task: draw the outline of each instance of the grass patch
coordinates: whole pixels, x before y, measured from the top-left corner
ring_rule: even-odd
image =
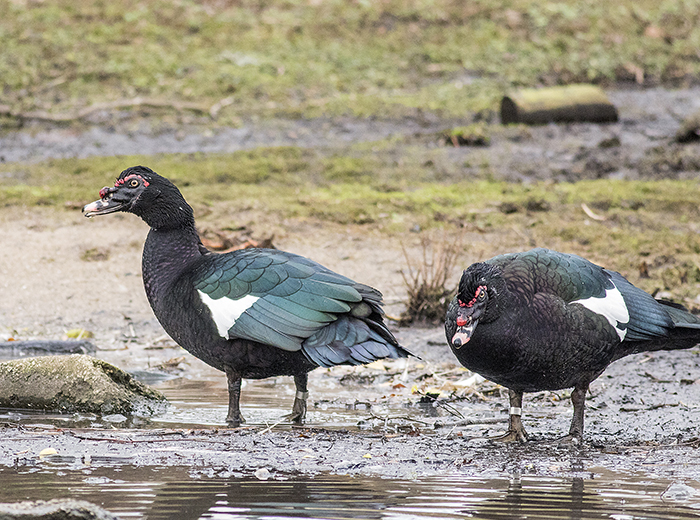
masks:
[[[401,117],[418,109],[448,116],[495,109],[499,95],[512,86],[593,81],[635,80],[645,83],[675,83],[698,76],[700,68],[696,50],[700,35],[700,9],[695,1],[624,0],[613,5],[606,2],[499,0],[460,2],[452,0],[425,0],[362,2],[335,0],[320,2],[243,0],[238,2],[138,0],[33,2],[24,0],[0,0],[0,32],[3,42],[0,69],[4,103],[19,111],[42,110],[65,112],[92,104],[140,96],[164,100],[199,103],[206,108],[225,98],[229,103],[221,113],[221,123],[231,124],[248,115],[306,117],[325,115],[383,116]]]
[[[429,162],[436,152],[428,149],[414,158],[425,163],[416,167],[408,152],[409,160],[396,161],[393,149],[378,147],[375,153],[362,155],[367,143],[345,151],[326,154],[322,151],[287,147],[270,147],[225,154],[165,154],[153,156],[94,157],[83,159],[58,159],[35,164],[0,164],[0,205],[63,205],[68,202],[93,199],[101,186],[111,183],[125,167],[140,164],[149,166],[172,180],[198,204],[207,200],[232,201],[243,198],[264,199],[272,192],[292,213],[321,216],[361,211],[380,219],[380,213],[403,213],[417,218],[432,219],[440,212],[436,222],[465,223],[489,219],[500,224],[512,218],[520,222],[525,217],[544,219],[553,214],[573,212],[580,216],[582,202],[606,216],[607,221],[621,223],[626,216],[673,214],[676,218],[657,221],[657,227],[672,222],[691,223],[700,219],[700,185],[694,180],[631,181],[617,180],[597,180],[555,184],[537,183],[525,185],[479,179],[465,179],[461,173],[438,182]]]
[[[416,168],[412,161],[397,162],[392,147],[377,146],[374,154],[361,154],[371,145],[365,144],[342,152],[275,147],[225,154],[186,154],[54,160],[36,164],[0,164],[0,206],[9,207],[44,205],[78,211],[82,205],[96,199],[100,187],[110,184],[127,165],[144,164],[174,180],[194,207],[200,224],[215,226],[247,225],[251,209],[257,219],[279,224],[289,219],[309,220],[326,225],[354,226],[361,232],[376,231],[407,240],[415,230],[447,232],[464,238],[460,261],[481,259],[499,252],[523,250],[537,245],[577,253],[622,273],[648,292],[663,290],[692,306],[700,290],[700,264],[696,261],[700,250],[700,205],[700,183],[696,180],[628,181],[593,180],[568,184],[535,183],[527,185],[448,177],[438,182],[430,167]]]

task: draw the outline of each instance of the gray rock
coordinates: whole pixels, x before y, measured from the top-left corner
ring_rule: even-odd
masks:
[[[83,354],[94,353],[96,349],[95,345],[91,342],[87,340],[24,340],[22,341],[4,341],[0,342],[0,353],[5,354],[10,354],[14,356],[25,355],[70,354]]]
[[[663,501],[686,501],[698,495],[698,491],[694,488],[681,482],[672,482],[662,494],[661,497]]]
[[[266,468],[258,468],[255,472],[254,474],[257,479],[262,480],[267,480],[269,479],[271,475],[270,471]]]
[[[39,519],[62,520],[118,520],[117,516],[89,502],[70,499],[55,499],[47,501],[24,502],[10,503],[0,503],[0,520],[22,520]]]
[[[150,415],[162,409],[166,402],[165,397],[159,392],[136,380],[128,373],[110,364],[86,355],[75,354],[67,356],[50,356],[20,359],[0,363],[0,407],[9,408],[36,409],[66,413],[93,413],[103,415],[123,414],[127,416],[136,415]]]

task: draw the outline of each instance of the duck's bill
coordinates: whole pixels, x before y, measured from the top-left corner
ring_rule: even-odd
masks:
[[[117,201],[111,197],[107,197],[88,204],[83,207],[83,214],[87,217],[91,217],[99,215],[103,215],[120,211],[127,205],[123,202]]]
[[[451,342],[453,347],[457,349],[462,347],[469,342],[478,322],[478,320],[472,321],[468,324],[457,328],[456,332],[453,336]]]

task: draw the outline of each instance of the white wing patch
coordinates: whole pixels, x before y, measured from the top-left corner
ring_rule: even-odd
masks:
[[[621,341],[624,340],[627,330],[626,328],[620,328],[620,325],[625,325],[629,323],[629,313],[621,293],[613,283],[613,288],[607,289],[604,297],[592,297],[585,299],[572,302],[580,304],[597,314],[601,315],[606,318],[616,331]]]
[[[201,300],[209,309],[221,337],[228,339],[229,337],[228,332],[242,314],[256,302],[260,297],[248,295],[236,300],[225,297],[214,299],[202,291],[198,290]]]

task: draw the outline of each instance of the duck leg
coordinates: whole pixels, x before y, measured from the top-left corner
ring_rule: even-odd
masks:
[[[585,403],[585,398],[590,384],[586,382],[575,387],[571,394],[571,399],[574,411],[569,433],[568,435],[560,439],[560,443],[570,443],[576,441],[581,441],[583,436]]]
[[[226,418],[227,424],[231,427],[238,427],[246,421],[241,414],[240,409],[240,399],[242,378],[232,367],[225,367],[225,372],[227,376],[229,400],[228,414]]]
[[[507,432],[503,435],[492,439],[492,440],[502,442],[526,442],[528,437],[521,420],[522,406],[523,392],[521,392],[509,389],[509,400],[510,404],[509,415],[509,427]]]
[[[307,387],[308,379],[308,374],[304,373],[304,374],[294,376],[294,380],[296,388],[296,393],[291,415],[289,416],[291,421],[296,424],[303,424],[306,415],[307,405],[306,400],[308,396],[308,391]]]

